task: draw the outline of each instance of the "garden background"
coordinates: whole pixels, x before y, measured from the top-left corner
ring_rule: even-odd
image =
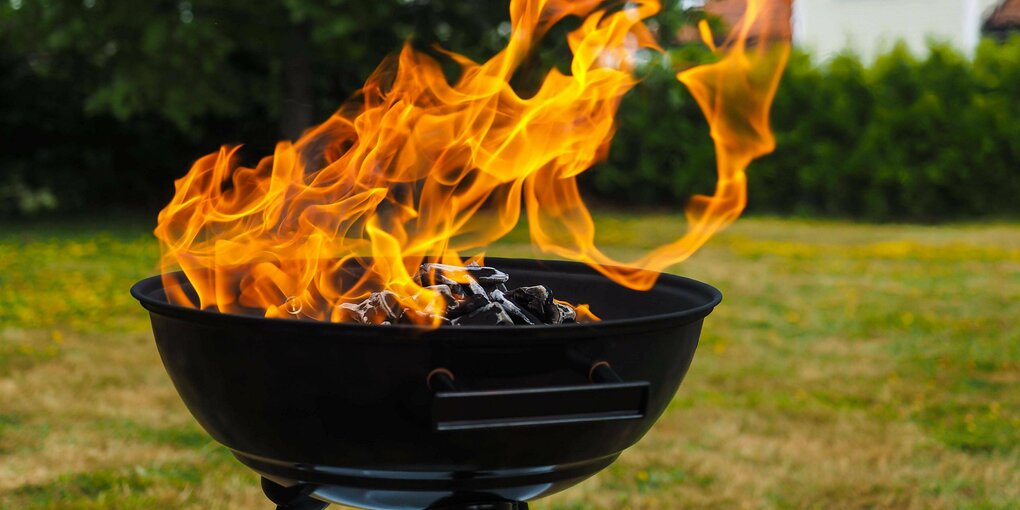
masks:
[[[506,40],[505,8],[469,2],[440,1],[374,2],[293,0],[257,6],[247,2],[85,2],[16,0],[0,8],[0,121],[5,147],[0,176],[0,215],[30,214],[49,209],[70,213],[103,208],[157,211],[171,196],[173,183],[198,155],[214,152],[224,143],[245,143],[248,158],[270,153],[277,139],[290,138],[331,113],[357,89],[379,61],[413,35],[413,44],[426,50],[437,43],[478,59],[496,52]],[[1001,42],[985,40],[971,59],[934,40],[929,54],[919,59],[900,45],[867,66],[850,53],[819,63],[800,51],[793,55],[776,98],[772,116],[778,148],[749,171],[749,213],[922,221],[1017,217],[1020,212],[1020,180],[1015,177],[1020,160],[1020,36]],[[668,57],[654,59],[641,70],[646,79],[621,105],[618,131],[607,162],[585,175],[589,194],[616,206],[649,205],[677,208],[693,193],[712,191],[714,154],[704,119],[688,93],[673,78],[674,71],[711,58],[701,44],[679,42],[680,28],[703,15],[674,7],[657,17],[659,37],[671,50]],[[569,55],[562,39],[554,33],[517,80],[523,89]],[[569,20],[556,27],[560,33],[571,28]]]
[[[649,436],[606,472],[537,508],[1016,508],[1020,503],[1020,186],[1020,38],[983,41],[972,58],[934,40],[928,55],[914,56],[900,45],[867,65],[850,53],[821,62],[795,49],[771,112],[777,150],[749,167],[749,215],[674,270],[720,286],[727,299],[709,321],[691,372],[666,415]],[[131,283],[156,270],[155,217],[192,161],[226,143],[245,143],[244,155],[254,160],[331,113],[384,58],[408,39],[424,50],[436,43],[478,59],[498,51],[508,36],[505,2],[302,0],[275,2],[195,1],[11,0],[0,4],[0,437],[0,508],[91,509],[170,508],[262,508],[256,479],[199,430],[178,399],[158,360],[143,312],[126,292]],[[641,71],[645,81],[624,99],[609,159],[582,178],[586,193],[596,205],[600,238],[616,255],[632,256],[678,236],[684,199],[713,190],[714,156],[705,121],[692,98],[673,78],[673,71],[712,58],[699,44],[679,40],[680,29],[705,15],[672,5],[654,20],[669,55],[651,59]],[[553,33],[515,82],[523,91],[568,55]],[[533,256],[525,231],[519,229],[492,250],[494,254]]]

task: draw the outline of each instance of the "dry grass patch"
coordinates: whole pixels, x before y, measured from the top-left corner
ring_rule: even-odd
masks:
[[[532,505],[540,510],[868,508],[1019,508],[1020,504],[1020,311],[1020,227],[1008,224],[931,227],[753,219],[740,221],[675,271],[715,284],[726,296],[709,320],[689,375],[662,419],[643,440],[606,471],[568,491]],[[0,232],[0,497],[0,508],[57,510],[270,508],[259,491],[257,478],[202,432],[180,402],[158,359],[142,310],[126,295],[129,285],[155,268],[155,245],[142,226],[105,227],[70,224],[43,230],[29,225]],[[609,250],[626,259],[677,236],[677,217],[616,215],[597,220],[614,244]],[[490,255],[536,256],[520,229]]]

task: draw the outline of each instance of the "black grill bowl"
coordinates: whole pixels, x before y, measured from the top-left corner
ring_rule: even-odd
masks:
[[[664,273],[649,292],[627,290],[580,263],[490,258],[485,262],[510,274],[512,286],[546,284],[559,299],[588,304],[604,320],[587,324],[544,326],[452,326],[429,330],[415,326],[378,326],[264,318],[210,312],[168,304],[159,276],[139,281],[130,292],[149,311],[158,351],[178,393],[201,426],[247,466],[280,485],[310,484],[315,498],[371,509],[422,509],[441,502],[464,500],[530,500],[565,489],[607,467],[626,448],[636,443],[662,414],[689,368],[704,319],[721,300],[721,294],[709,285]]]

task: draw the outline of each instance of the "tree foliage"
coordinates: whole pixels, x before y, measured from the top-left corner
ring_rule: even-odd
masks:
[[[159,208],[170,197],[172,183],[193,160],[225,143],[245,142],[250,158],[269,152],[277,139],[291,137],[329,114],[360,85],[380,61],[407,40],[428,52],[434,43],[478,59],[489,57],[505,44],[507,2],[465,2],[453,0],[284,0],[280,2],[243,2],[236,0],[157,0],[149,2],[119,2],[111,0],[9,0],[0,4],[0,121],[4,158],[0,165],[0,214],[48,209],[58,202],[64,211],[113,204]],[[820,64],[795,51],[779,89],[772,115],[778,149],[749,168],[749,210],[770,213],[926,220],[1020,214],[1020,122],[1020,37],[1002,44],[986,41],[970,61],[946,45],[934,44],[927,58],[918,58],[900,46],[868,66],[849,53]],[[589,194],[620,204],[679,206],[692,194],[713,191],[714,155],[706,123],[692,98],[674,79],[675,70],[710,58],[702,48],[677,41],[680,27],[704,15],[672,6],[651,22],[670,51],[645,66],[643,82],[624,99],[618,118],[619,126],[608,160],[582,177]],[[535,85],[550,65],[562,68],[569,53],[561,38],[578,20],[561,22],[513,83],[523,91]]]
[[[6,53],[25,57],[21,63],[46,80],[72,80],[83,95],[85,112],[93,114],[108,114],[121,121],[154,113],[184,131],[193,130],[206,117],[233,118],[260,107],[272,118],[280,118],[288,95],[287,65],[294,60],[306,60],[308,69],[289,71],[307,73],[307,95],[316,99],[315,113],[329,112],[367,76],[378,62],[413,34],[418,44],[445,43],[479,55],[498,47],[497,25],[505,16],[504,12],[477,2],[430,1],[286,0],[282,2],[253,2],[233,0],[203,0],[132,2],[105,0],[33,0],[16,2],[0,9],[0,32]]]
[[[461,2],[454,0],[286,0],[282,2],[253,2],[233,0],[194,0],[138,2],[106,0],[13,0],[0,4],[0,125],[4,129],[7,161],[0,165],[0,190],[56,191],[63,209],[112,203],[158,207],[168,198],[173,177],[182,174],[192,160],[224,143],[246,142],[252,154],[265,153],[279,137],[294,137],[305,127],[326,116],[359,87],[376,65],[412,35],[414,43],[425,48],[437,42],[478,58],[501,46],[500,23],[504,21],[507,2]]]

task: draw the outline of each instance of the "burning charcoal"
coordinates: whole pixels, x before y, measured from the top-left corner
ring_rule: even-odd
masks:
[[[457,282],[449,277],[447,273],[452,273],[459,270],[462,271],[465,269],[455,266],[436,263],[425,263],[420,266],[418,272],[413,276],[414,281],[420,285],[426,285],[447,284],[445,285],[457,284]]]
[[[415,278],[417,282],[430,280],[430,276],[438,277],[443,276],[449,278],[449,275],[455,273],[466,273],[479,283],[484,284],[493,284],[504,283],[508,281],[509,277],[506,273],[491,267],[478,265],[475,261],[465,266],[456,266],[447,264],[433,263],[422,264]]]
[[[576,313],[574,309],[568,305],[557,302],[553,302],[553,305],[550,310],[551,311],[549,323],[553,324],[572,323],[576,322]]]
[[[508,281],[509,277],[506,273],[490,267],[480,266],[475,263],[463,267],[436,263],[422,264],[413,279],[420,285],[429,284],[443,284],[451,287],[458,286],[467,293],[474,294],[483,294],[487,292],[486,286],[491,290]]]
[[[452,288],[459,287],[459,283],[440,272],[430,272],[425,269],[425,265],[423,265],[415,275],[413,279],[416,283],[423,286],[440,285],[446,285]]]
[[[442,296],[442,302],[430,303],[422,310],[404,307],[395,293],[387,291],[373,293],[360,303],[346,303],[338,305],[336,316],[345,321],[370,324],[503,325],[528,325],[573,323],[578,321],[577,311],[567,303],[554,301],[552,293],[548,287],[540,285],[507,290],[508,274],[473,262],[463,267],[435,263],[423,264],[414,276],[415,282]],[[412,296],[416,301],[421,296]]]
[[[486,266],[480,266],[475,262],[473,262],[465,267],[471,277],[472,277],[480,284],[484,286],[501,284],[505,283],[509,280],[509,276],[505,273],[494,268]]]
[[[352,303],[341,303],[337,308],[342,321],[360,323],[364,324],[369,322],[367,317],[359,305]]]
[[[461,297],[474,294],[484,294],[484,288],[479,285],[475,280],[470,277],[463,277],[468,281],[464,282],[458,282],[442,274],[436,273],[434,279],[438,285],[444,285],[450,288],[453,295]],[[430,281],[428,278],[426,282]]]
[[[546,286],[538,285],[540,286],[522,287],[511,290],[505,293],[505,297],[512,301],[519,307],[529,312],[539,319],[538,323],[550,323],[553,305],[553,300],[551,291]]]
[[[454,298],[452,290],[450,286],[446,285],[434,285],[426,287],[426,289],[433,291],[439,294],[443,297],[446,302],[447,306],[454,304],[457,300]]]
[[[484,287],[483,287],[473,279],[468,276],[468,282],[465,284],[461,284],[462,288],[464,288],[466,284],[466,289],[470,291],[471,294],[476,295],[480,295],[484,296],[488,294],[487,293]]]
[[[455,305],[459,300],[455,296],[450,286],[446,285],[432,285],[424,288],[439,294],[442,298],[443,303],[439,305],[439,309],[434,309],[434,305],[430,302],[423,312],[443,315],[448,308]],[[419,299],[420,295],[416,295],[412,298],[416,301]],[[460,298],[464,298],[462,294]]]
[[[439,324],[444,325],[450,325],[451,321],[444,317],[426,312],[410,309],[404,309],[402,314],[396,323],[403,324],[433,324],[438,320]]]
[[[339,312],[353,322],[372,324],[389,324],[395,322],[403,312],[397,295],[390,291],[375,292],[360,303],[356,304],[350,303],[343,303],[337,306]]]
[[[513,325],[513,320],[498,303],[490,303],[468,314],[451,321],[453,325]]]
[[[374,294],[367,300],[372,302],[372,306],[376,307],[381,313],[385,315],[385,320],[394,321],[398,318],[402,312],[402,308],[399,302],[398,296],[392,291],[385,290]]]
[[[486,294],[474,294],[469,296],[447,309],[446,316],[451,321],[460,317],[471,313],[491,303]]]
[[[498,289],[491,292],[490,296],[494,302],[499,303],[506,313],[512,318],[514,323],[520,325],[532,325],[541,324],[542,320],[526,309],[520,307],[515,303],[506,297],[504,293]]]
[[[440,286],[449,288],[451,295],[455,301],[459,301],[472,294],[470,292],[465,290],[460,284],[455,283],[451,283],[447,284],[433,285],[432,287]]]

